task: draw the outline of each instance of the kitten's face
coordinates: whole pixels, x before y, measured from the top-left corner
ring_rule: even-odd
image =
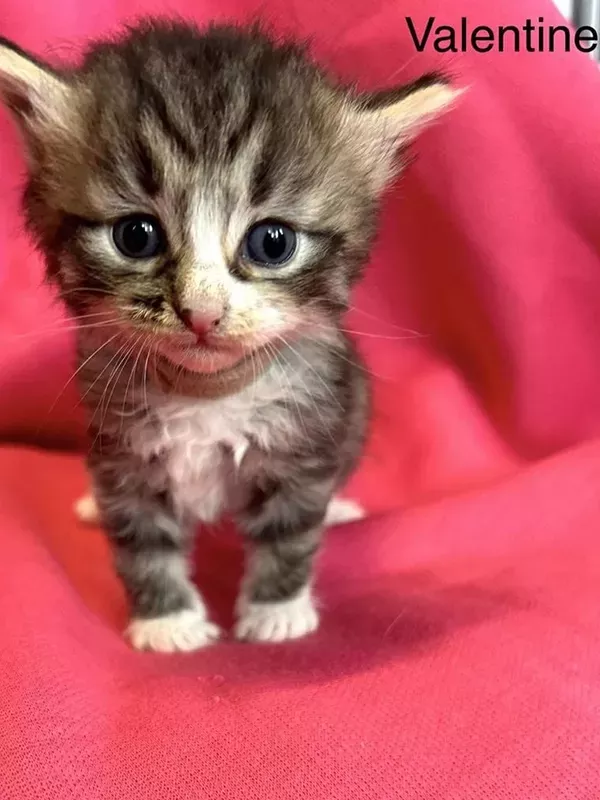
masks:
[[[256,349],[275,346],[302,331],[323,335],[347,305],[349,291],[361,268],[371,239],[377,198],[390,172],[395,149],[424,120],[444,107],[455,94],[443,83],[431,79],[387,97],[356,98],[330,84],[296,47],[275,46],[258,34],[216,28],[203,35],[188,27],[153,26],[140,29],[121,42],[93,47],[79,70],[56,75],[38,66],[13,49],[0,47],[0,86],[24,130],[30,153],[30,184],[25,196],[29,222],[46,254],[50,275],[57,280],[67,303],[77,315],[105,312],[119,327],[152,343],[173,361],[202,372],[226,369]]]

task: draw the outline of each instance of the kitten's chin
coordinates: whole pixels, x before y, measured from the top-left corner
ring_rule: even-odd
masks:
[[[174,365],[199,374],[212,374],[221,372],[231,369],[244,359],[245,355],[242,351],[236,351],[199,347],[184,350],[170,345],[159,346],[160,353]]]
[[[248,351],[240,347],[208,346],[197,345],[191,346],[183,346],[177,342],[166,340],[159,343],[157,348],[160,354],[175,366],[200,374],[213,374],[226,371],[235,367],[250,355]]]

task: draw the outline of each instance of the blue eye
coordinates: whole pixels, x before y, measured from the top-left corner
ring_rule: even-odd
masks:
[[[132,259],[146,259],[151,258],[162,252],[165,246],[165,238],[158,220],[150,216],[140,215],[132,215],[117,221],[113,226],[112,232],[113,240],[118,250],[125,256]]]
[[[250,229],[246,235],[244,243],[244,256],[255,263],[262,266],[281,266],[292,258],[297,248],[297,237],[295,232],[289,227],[277,221],[265,221],[257,224]]]

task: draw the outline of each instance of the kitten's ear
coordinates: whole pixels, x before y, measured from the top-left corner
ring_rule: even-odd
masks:
[[[373,126],[374,130],[383,131],[399,145],[413,139],[426,124],[449,108],[458,98],[464,90],[454,88],[442,75],[429,74],[405,86],[364,94],[359,98],[360,114],[365,124]]]
[[[68,108],[70,89],[68,83],[49,67],[28,54],[13,43],[0,37],[0,98],[13,114],[19,124],[26,133],[34,133],[35,129],[48,124],[60,123]]]
[[[438,74],[428,74],[408,85],[360,95],[356,101],[353,123],[370,152],[377,162],[376,176],[379,176],[379,184],[385,183],[395,152],[401,147],[411,142],[427,124],[450,108],[464,90],[452,87],[447,79]]]

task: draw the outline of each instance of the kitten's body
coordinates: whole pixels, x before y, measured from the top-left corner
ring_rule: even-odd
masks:
[[[253,487],[275,475],[282,479],[300,456],[325,467],[328,453],[340,465],[334,488],[338,488],[359,455],[364,438],[368,408],[366,381],[355,350],[340,336],[339,350],[324,348],[322,341],[296,341],[293,351],[283,349],[256,379],[239,389],[219,397],[186,396],[178,391],[165,392],[153,383],[149,367],[135,379],[133,375],[135,356],[121,362],[106,404],[106,386],[93,381],[118,351],[107,349],[93,357],[96,341],[89,351],[82,345],[82,360],[92,357],[82,371],[81,387],[92,417],[91,430],[99,437],[111,437],[119,446],[118,457],[129,456],[143,466],[144,480],[161,492],[169,487],[177,513],[190,515],[202,522],[215,522],[222,514],[238,512],[246,506]],[[346,391],[334,391],[343,383]]]
[[[334,496],[358,461],[368,421],[368,392],[364,369],[341,325],[351,288],[359,277],[373,235],[378,196],[391,173],[395,150],[455,97],[444,82],[433,76],[394,91],[362,97],[331,83],[295,45],[276,45],[258,32],[216,27],[204,33],[185,25],[151,24],[138,27],[120,41],[92,46],[79,70],[53,73],[0,41],[0,89],[19,121],[29,146],[30,179],[24,202],[28,220],[67,305],[80,324],[78,376],[90,415],[90,472],[101,519],[108,532],[134,615],[129,634],[134,646],[165,651],[197,649],[218,635],[188,574],[187,557],[195,524],[232,513],[248,544],[248,566],[238,605],[238,637],[280,641],[314,630],[319,620],[311,598],[311,567]]]
[[[148,367],[135,378],[133,356],[126,362],[118,361],[118,349],[105,348],[94,356],[98,336],[92,335],[87,349],[82,342],[81,360],[90,359],[80,373],[82,390],[90,410],[92,436],[97,436],[89,459],[96,499],[108,519],[148,516],[156,529],[157,521],[183,535],[181,555],[169,554],[168,572],[161,577],[161,593],[137,599],[138,616],[151,619],[193,602],[199,618],[185,614],[184,621],[193,628],[185,634],[190,647],[200,644],[217,633],[211,623],[204,624],[204,608],[194,588],[185,579],[184,553],[196,521],[213,524],[225,514],[237,516],[242,528],[259,540],[274,537],[281,559],[288,562],[285,570],[271,564],[273,546],[254,548],[254,586],[251,573],[245,595],[249,601],[236,629],[241,636],[258,639],[303,635],[316,624],[316,614],[306,591],[302,608],[292,603],[289,624],[295,627],[286,632],[285,602],[308,585],[311,558],[318,543],[329,501],[356,462],[363,442],[368,410],[366,381],[352,346],[342,335],[335,346],[308,339],[296,341],[291,351],[284,348],[254,381],[224,396],[200,398],[163,390],[153,382]],[[152,547],[145,532],[136,530],[134,536],[141,553],[136,554],[135,565],[119,563],[129,586],[143,586],[146,572],[160,573],[166,561],[163,547]],[[156,627],[137,621],[132,630],[137,645],[152,647]],[[96,378],[113,359],[120,369],[109,388]],[[161,647],[170,647],[164,624],[160,627]],[[289,536],[298,524],[312,535]],[[279,616],[278,627],[271,629],[272,617],[264,608]],[[128,527],[121,522],[114,526],[122,532]]]

